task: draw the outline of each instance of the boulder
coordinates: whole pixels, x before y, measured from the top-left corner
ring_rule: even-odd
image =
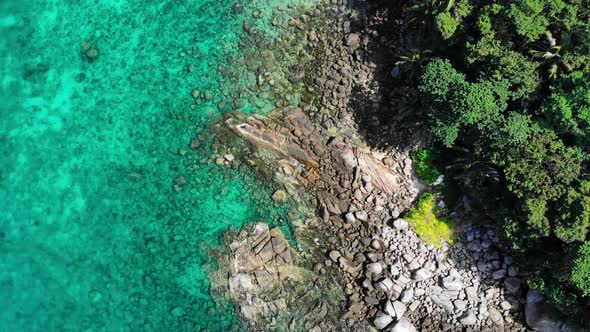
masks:
[[[390,332],[416,332],[417,330],[409,320],[405,318],[401,318],[389,331]]]
[[[559,332],[574,331],[558,318],[550,304],[546,302],[544,296],[539,292],[533,289],[530,289],[527,294],[525,309],[525,317],[527,325],[536,331],[543,332]]]
[[[374,320],[373,323],[377,329],[383,329],[389,325],[393,320],[393,318],[387,314],[381,311],[378,311],[376,315]]]

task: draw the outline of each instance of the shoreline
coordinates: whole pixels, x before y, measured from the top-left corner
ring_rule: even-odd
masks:
[[[292,29],[312,40],[310,53],[315,54],[315,68],[295,82],[304,82],[306,94],[299,108],[277,105],[278,110],[265,115],[251,116],[232,114],[214,128],[228,149],[246,143],[247,147],[232,151],[238,162],[250,167],[263,179],[281,187],[278,201],[293,200],[307,212],[307,219],[292,225],[300,250],[289,249],[296,259],[289,261],[264,260],[257,245],[272,242],[271,230],[259,231],[261,223],[228,236],[228,250],[222,253],[231,269],[223,268],[216,274],[217,288],[241,308],[243,321],[252,328],[272,330],[277,320],[294,331],[300,328],[313,331],[366,331],[370,326],[389,331],[527,331],[526,322],[534,327],[535,321],[525,321],[524,313],[541,312],[537,318],[551,318],[537,294],[528,291],[508,248],[493,228],[469,221],[476,216],[465,206],[452,213],[464,225],[454,246],[444,245],[440,248],[425,244],[401,217],[425,189],[415,175],[408,152],[420,145],[419,136],[410,129],[401,130],[385,142],[375,142],[370,131],[381,125],[374,115],[378,110],[380,87],[376,76],[389,76],[374,61],[383,49],[377,29],[365,22],[385,22],[378,9],[363,22],[350,20],[353,11],[338,5],[326,4],[321,10],[336,15],[332,23],[318,26],[311,24],[307,13],[290,20]],[[310,301],[296,301],[289,292],[270,293],[264,290],[265,282],[281,288],[287,283],[300,291],[311,285],[320,292],[332,290],[335,284],[342,288],[344,301],[323,301],[318,296]],[[260,278],[255,271],[280,269],[284,267],[302,269],[306,277],[293,280],[279,272],[271,273],[271,278]],[[240,260],[246,251],[257,263],[253,266],[243,266]],[[244,315],[244,308],[258,307],[255,315]],[[308,315],[321,307],[322,316]],[[380,135],[393,129],[381,128]],[[243,248],[237,243],[250,243]]]

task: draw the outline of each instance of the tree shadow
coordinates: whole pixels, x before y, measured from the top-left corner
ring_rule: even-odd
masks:
[[[355,55],[371,68],[372,75],[370,84],[368,89],[354,88],[348,106],[358,127],[360,133],[372,148],[382,149],[392,147],[399,151],[407,151],[416,147],[424,137],[421,128],[421,111],[418,94],[414,86],[415,82],[415,73],[405,72],[397,63],[402,55],[400,50],[407,48],[408,40],[413,38],[409,29],[401,24],[401,8],[408,1],[398,1],[372,0],[367,3],[365,7],[366,14],[365,21],[358,25],[359,31],[366,36],[370,36],[366,48],[362,50],[357,50]]]

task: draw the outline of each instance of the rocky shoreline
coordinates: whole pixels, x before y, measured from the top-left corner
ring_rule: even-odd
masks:
[[[287,108],[289,97],[279,103],[277,110],[266,115],[248,116],[234,112],[213,128],[224,151],[212,157],[218,164],[251,167],[263,180],[272,182],[278,189],[272,197],[277,201],[293,200],[300,208],[301,217],[291,221],[298,247],[292,247],[279,230],[262,223],[226,236],[227,250],[219,253],[220,269],[211,275],[214,292],[234,302],[245,323],[251,330],[310,331],[366,331],[372,328],[394,332],[430,331],[563,331],[571,330],[555,319],[539,294],[527,288],[524,278],[515,264],[509,249],[495,230],[476,220],[467,203],[447,209],[447,214],[458,222],[458,240],[453,246],[446,244],[439,248],[424,243],[402,217],[426,186],[422,185],[414,173],[409,152],[420,144],[418,136],[409,129],[393,133],[393,128],[384,128],[375,116],[383,90],[375,76],[383,75],[381,65],[375,65],[380,35],[368,22],[384,21],[384,16],[364,17],[367,6],[360,8],[344,0],[334,0],[321,3],[315,8],[290,19],[285,26],[293,32],[290,39],[305,38],[305,52],[316,59],[305,68],[297,67],[288,77],[303,91],[300,106]],[[366,131],[392,134],[387,144],[372,144]],[[273,84],[269,88],[276,95],[295,89]],[[263,71],[257,84],[261,88],[270,82]]]

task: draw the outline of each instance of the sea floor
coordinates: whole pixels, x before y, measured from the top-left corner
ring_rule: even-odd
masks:
[[[256,180],[248,171],[216,166],[211,155],[209,126],[222,118],[223,113],[234,107],[248,113],[265,112],[275,107],[272,98],[240,101],[239,106],[220,109],[224,102],[230,105],[257,78],[226,61],[240,56],[239,42],[245,20],[252,21],[267,38],[275,38],[281,30],[270,23],[272,16],[287,16],[288,4],[302,4],[303,0],[252,0],[240,5],[234,0],[91,1],[53,0],[1,0],[0,6],[0,331],[220,331],[232,331],[241,329],[230,305],[221,301],[216,303],[209,292],[207,270],[216,268],[207,251],[220,245],[224,231],[260,220],[284,225],[291,206],[271,202],[273,188]],[[91,62],[80,53],[84,41],[96,48],[98,56]],[[230,80],[220,75],[220,66],[242,74]],[[199,135],[201,145],[193,149],[188,145]],[[262,12],[262,19],[253,20],[253,11]],[[195,88],[201,93],[196,99],[190,93]]]

